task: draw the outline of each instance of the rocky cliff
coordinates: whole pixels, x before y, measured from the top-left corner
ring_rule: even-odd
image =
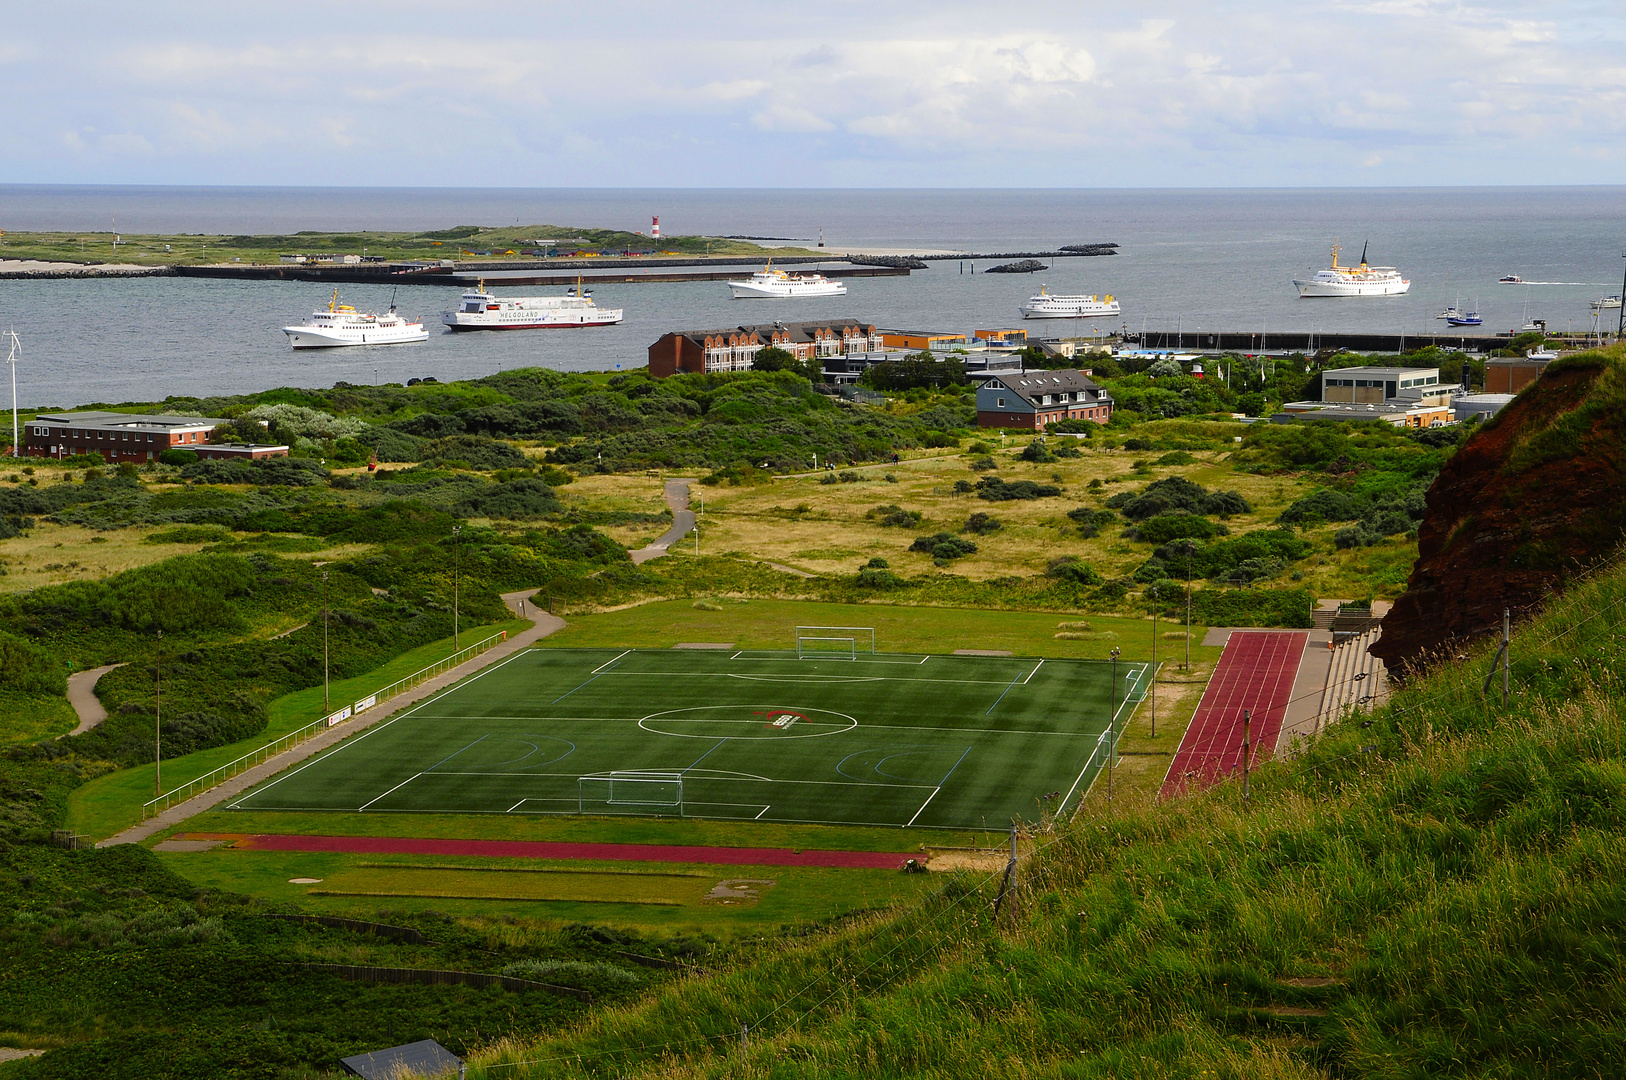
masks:
[[[1394,670],[1425,663],[1452,641],[1500,630],[1504,605],[1517,616],[1540,606],[1544,597],[1618,550],[1626,531],[1626,348],[1617,347],[1558,360],[1497,417],[1472,436],[1444,468],[1427,493],[1427,513],[1419,528],[1419,555],[1404,594],[1383,621],[1381,638],[1370,650]]]

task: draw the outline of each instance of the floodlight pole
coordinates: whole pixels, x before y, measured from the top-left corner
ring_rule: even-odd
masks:
[[[328,571],[324,570],[322,576],[323,626],[324,648],[324,708],[330,708],[329,687],[329,610],[327,594]]]
[[[1151,737],[1155,739],[1156,707],[1156,692],[1155,688],[1157,669],[1157,614],[1155,607],[1152,616],[1153,631],[1152,648],[1151,684],[1150,690],[1151,706],[1150,716],[1151,726]]]
[[[1242,797],[1245,803],[1249,797],[1250,740],[1251,710],[1243,709],[1243,718],[1242,768],[1243,772]]]
[[[16,370],[20,357],[20,343],[14,330],[9,330],[10,342],[10,348],[8,359],[11,372],[11,385],[13,401],[13,433],[12,454],[14,458],[20,457],[20,444],[18,414],[18,400],[16,382]]]
[[[1108,758],[1108,802],[1110,807],[1113,796],[1113,778],[1115,766],[1115,751],[1116,737],[1115,726],[1117,711],[1117,694],[1116,671],[1120,650],[1115,646],[1109,654],[1112,662],[1111,689],[1109,697]]]
[[[1617,344],[1623,339],[1623,332],[1626,332],[1626,270],[1623,270],[1622,303],[1617,328]],[[1626,259],[1626,254],[1623,254],[1623,259]]]
[[[1190,671],[1190,652],[1192,609],[1191,587],[1192,565],[1192,558],[1195,546],[1188,539],[1185,546],[1188,563],[1188,572],[1186,580],[1186,614],[1185,637],[1185,662],[1182,670],[1186,672]]]
[[[459,620],[460,564],[460,537],[461,525],[453,525],[452,530],[454,542],[454,651],[460,651]]]
[[[155,690],[155,798],[162,796],[161,785],[161,675],[162,653],[162,629],[157,634],[157,652]]]

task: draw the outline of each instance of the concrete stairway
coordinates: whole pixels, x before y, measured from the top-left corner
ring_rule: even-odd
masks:
[[[1386,669],[1382,661],[1369,653],[1367,648],[1377,640],[1381,629],[1374,623],[1359,633],[1336,640],[1317,722],[1317,730],[1349,709],[1364,709],[1386,697],[1388,693]]]

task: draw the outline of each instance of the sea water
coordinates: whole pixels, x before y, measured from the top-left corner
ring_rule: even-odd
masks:
[[[1017,309],[1043,283],[1053,292],[1112,293],[1123,306],[1120,319],[1027,321],[1030,334],[1083,337],[1113,329],[1179,330],[1193,347],[1214,331],[1359,331],[1424,335],[1448,330],[1434,315],[1454,304],[1485,317],[1484,333],[1509,330],[1538,317],[1555,330],[1587,331],[1596,325],[1589,299],[1620,291],[1626,226],[1626,188],[1351,189],[1347,190],[541,190],[202,188],[0,186],[0,229],[106,231],[114,216],[122,233],[292,233],[303,229],[420,231],[463,225],[551,224],[646,231],[654,214],[667,234],[746,235],[812,242],[821,232],[831,250],[1020,252],[1080,243],[1117,242],[1119,256],[1061,259],[1035,275],[989,275],[989,263],[934,262],[907,277],[847,279],[848,296],[808,300],[733,300],[724,282],[597,284],[596,303],[625,309],[625,322],[614,327],[453,334],[440,327],[439,314],[455,306],[461,286],[402,285],[394,295],[403,314],[423,318],[432,335],[422,344],[294,352],[281,331],[325,304],[331,289],[316,283],[175,278],[0,281],[0,327],[14,327],[24,344],[17,385],[24,405],[60,407],[302,386],[466,378],[529,364],[567,370],[629,370],[645,364],[648,345],[670,330],[814,319],[855,319],[885,327],[957,332],[1025,325]],[[1371,263],[1397,266],[1414,284],[1406,297],[1300,300],[1290,281],[1325,266],[1335,238],[1348,264],[1368,242]],[[391,286],[346,285],[342,298],[362,310],[383,310],[391,300]],[[562,287],[515,286],[512,294],[562,293]],[[1500,286],[1504,273],[1544,284]],[[1608,330],[1620,313],[1608,310],[1596,322]]]

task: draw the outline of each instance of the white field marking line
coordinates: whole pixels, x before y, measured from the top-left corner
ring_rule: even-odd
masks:
[[[434,776],[483,777],[566,778],[585,779],[608,779],[611,772],[628,775],[633,779],[643,778],[670,779],[680,778],[680,773],[674,770],[602,770],[597,772],[580,773],[484,772],[454,772],[448,771],[425,774]],[[701,770],[692,777],[690,781],[722,779],[774,783],[786,782],[763,776],[731,770]]]
[[[913,825],[915,821],[935,797],[937,793],[941,790],[941,786],[934,789],[909,820],[903,827],[907,828]]]
[[[702,780],[717,782],[741,782],[822,786],[838,786],[911,790],[924,790],[935,786],[927,783],[904,783],[900,784],[835,781],[817,781],[789,779],[758,778],[746,776],[708,776],[688,780],[692,784]],[[441,772],[434,776],[500,777],[553,778],[565,779],[600,778],[592,774],[564,773],[463,773]]]
[[[737,654],[729,660],[739,659],[749,662],[780,662],[803,663],[809,660],[830,659],[838,659],[833,656],[826,656],[811,655],[803,657],[790,656],[786,657],[759,657]],[[915,666],[924,661],[891,661],[839,658],[841,663],[852,663],[897,666]]]
[[[369,806],[423,775],[423,772],[419,772],[391,788],[377,797],[357,808],[357,812],[363,811]]]
[[[729,658],[731,661],[739,658],[743,653],[743,651],[737,652]]]
[[[884,822],[856,820],[784,818],[776,820],[786,824],[807,824],[863,826],[882,828],[900,828],[896,821]],[[480,814],[503,815],[506,811],[451,807],[430,809],[385,809],[374,813],[425,814]],[[977,830],[978,826],[968,824],[939,826],[929,825],[920,828],[953,831]],[[559,816],[581,816],[577,810],[554,811],[540,810],[529,813]],[[311,808],[291,807],[276,807],[280,809],[293,811],[308,810],[332,812],[334,807]],[[702,815],[688,815],[703,820],[736,821],[741,819],[716,817]],[[759,804],[685,803],[685,807],[692,805],[737,805],[749,807]],[[675,816],[642,813],[640,814],[612,815],[599,814],[590,816]],[[544,801],[540,797],[531,801]],[[551,801],[574,801],[560,799]]]
[[[590,675],[598,675],[607,667],[618,661],[635,650],[633,649],[628,649],[621,654],[609,661],[607,661],[603,664],[589,672]]]
[[[521,800],[508,809],[505,813],[512,813],[530,799],[527,798]]]
[[[1097,738],[1097,747],[1086,760],[1080,772],[1066,794],[1057,806],[1065,807],[1080,784],[1085,774],[1089,769],[1107,733],[1103,731]]]
[[[876,681],[895,682],[913,682],[949,685],[1007,685],[997,680],[943,679],[939,678],[907,678],[903,677],[806,674],[786,677],[797,682],[824,679],[845,682],[871,682]],[[655,678],[670,679],[676,672],[624,672],[612,671],[604,673],[603,677]],[[684,678],[724,677],[750,679],[764,676],[740,673],[722,672],[694,672],[682,674]],[[1022,678],[1019,674],[1012,679],[1013,684]],[[919,666],[913,664],[904,666]]]
[[[257,784],[241,799],[229,805],[227,809],[236,809],[252,795],[260,794],[309,767],[327,759],[396,723],[446,696],[463,688],[512,661],[526,655],[530,649],[521,649],[506,659],[466,679],[453,684],[431,695],[419,704],[356,735],[347,736],[326,751],[315,755],[305,764],[276,778],[263,786]],[[438,717],[430,716],[425,718],[458,719],[470,719],[462,716],[448,717]]]
[[[1023,685],[1027,685],[1031,680],[1031,679],[1044,664],[1045,660],[1041,659],[1035,667],[1023,681]]]
[[[760,820],[763,815],[771,808],[771,804],[764,806],[759,814],[752,820]]]

